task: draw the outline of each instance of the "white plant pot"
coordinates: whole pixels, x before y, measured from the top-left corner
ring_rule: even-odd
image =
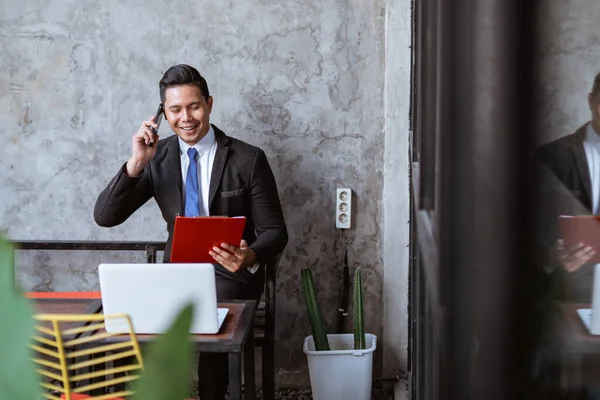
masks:
[[[303,350],[307,356],[313,400],[371,400],[373,353],[376,348],[377,337],[372,334],[366,334],[366,350],[354,350],[354,334],[330,334],[327,335],[331,351],[315,351],[313,337],[309,336],[305,338]]]

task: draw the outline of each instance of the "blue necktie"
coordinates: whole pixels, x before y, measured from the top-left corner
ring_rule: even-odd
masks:
[[[186,183],[185,216],[199,216],[199,196],[198,183],[197,164],[196,159],[198,154],[195,148],[191,147],[187,152],[190,162],[187,170]]]

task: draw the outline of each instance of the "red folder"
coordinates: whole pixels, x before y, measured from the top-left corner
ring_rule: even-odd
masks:
[[[600,263],[600,216],[559,216],[559,222],[561,234],[565,247],[581,243],[587,246],[590,246],[597,252],[588,263]]]
[[[175,221],[173,241],[170,262],[175,263],[216,263],[209,253],[215,246],[219,247],[223,243],[239,246],[241,241],[246,221],[246,217],[226,217],[218,216],[196,217],[185,217],[177,216]]]

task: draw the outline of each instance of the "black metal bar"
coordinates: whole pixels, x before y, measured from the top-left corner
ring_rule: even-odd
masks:
[[[425,311],[424,301],[425,291],[423,287],[424,281],[420,267],[420,257],[417,250],[415,257],[415,264],[412,269],[413,273],[411,277],[412,295],[413,300],[412,313],[413,328],[412,333],[412,352],[411,357],[412,399],[426,399],[421,395],[424,385],[424,358],[424,340],[422,339],[425,329],[423,316]]]
[[[419,6],[417,0],[411,0],[410,8],[411,18],[411,64],[410,95],[411,96],[409,110],[409,130],[414,133],[416,122],[416,115],[415,110],[417,103],[417,92],[418,70],[415,66],[417,62],[419,53],[416,37],[417,39],[417,14]],[[412,145],[411,152],[414,153],[418,152],[418,147],[411,137],[411,143]],[[418,162],[418,159],[413,160]]]
[[[433,220],[427,210],[419,210],[416,217],[418,228],[418,236],[421,259],[421,266],[425,283],[426,295],[430,300],[430,306],[437,328],[443,329],[442,322],[442,317],[440,296],[439,257],[437,239],[434,234]]]
[[[436,328],[432,320],[431,305],[431,300],[427,293],[426,289],[424,301],[424,324],[425,328],[423,332],[424,334],[422,338],[424,345],[424,367],[425,371],[424,386],[424,400],[434,400],[433,393],[433,386],[438,383],[433,381],[433,371],[436,355],[431,351],[433,350],[430,344],[431,340],[432,331]]]
[[[440,371],[440,383],[436,389],[446,399],[535,399],[530,390],[529,376],[534,346],[531,337],[537,329],[525,316],[530,314],[532,302],[526,285],[536,285],[529,272],[535,267],[527,258],[527,247],[533,237],[527,225],[527,197],[531,183],[528,179],[528,168],[525,162],[534,132],[531,122],[535,113],[531,108],[532,58],[536,53],[530,46],[535,24],[534,3],[520,0],[491,0],[489,15],[477,15],[481,3],[474,0],[448,0],[444,12],[444,46],[443,86],[441,107],[442,145],[440,239],[441,298],[446,314],[446,364]],[[480,119],[476,88],[484,65],[478,64],[476,49],[492,55],[490,48],[494,49],[493,84],[485,89],[493,112]],[[477,33],[478,21],[488,17],[491,28],[491,43],[481,43]]]
[[[242,353],[235,352],[233,353],[229,353],[229,391],[230,389],[229,399],[234,400],[242,400],[242,381],[241,377],[242,373]]]
[[[244,347],[244,400],[256,400],[255,372],[254,343],[254,334],[252,328],[250,331]]]
[[[149,246],[148,246],[146,250],[147,260],[148,263],[156,263],[156,254],[157,250],[155,246],[151,245]]]
[[[11,243],[19,250],[87,250],[94,251],[98,250],[111,251],[140,251],[147,250],[150,246],[154,247],[157,251],[164,251],[166,246],[166,242],[161,242],[151,241],[147,242],[133,241],[49,241],[23,240],[25,241],[12,240]]]
[[[342,287],[340,299],[340,304],[338,309],[335,333],[340,334],[345,333],[344,329],[345,327],[347,316],[348,316],[349,300],[350,276],[348,260],[348,254],[346,240],[342,231],[341,239],[343,243],[343,248],[344,256],[343,254],[342,277]]]
[[[265,315],[264,342],[262,348],[262,380],[263,400],[275,400],[275,327],[276,305],[276,274],[281,255],[278,255],[272,262],[266,265],[265,278]]]
[[[98,363],[89,367],[91,372],[96,372],[103,371],[107,368],[105,363]],[[91,390],[90,393],[91,396],[100,396],[106,394],[106,387],[103,386],[96,389]],[[100,377],[90,378],[92,384],[99,384],[107,379],[105,376],[98,376]],[[96,353],[89,356],[90,359],[92,360],[104,357],[106,353]]]
[[[84,314],[92,315],[101,312],[102,308],[102,300],[94,300],[86,310]],[[102,366],[94,365],[84,368],[84,373],[89,373],[94,372],[101,369],[105,369],[105,364],[102,364]],[[79,385],[86,386],[90,384],[97,383],[101,382],[103,378],[101,377],[99,378],[83,380]],[[90,360],[94,358],[93,356],[85,356],[77,358],[77,362],[82,361],[86,361]],[[96,392],[93,391],[89,394],[95,393],[97,395],[104,394],[100,391],[103,389],[96,389]],[[75,338],[78,338],[88,333],[85,332],[76,334]],[[93,321],[88,321],[83,323],[84,327],[90,325]]]
[[[422,67],[424,60],[423,38],[424,26],[423,7],[427,0],[413,0],[414,8],[413,15],[414,25],[414,32],[413,43],[414,47],[413,60],[413,75],[414,85],[412,101],[413,103],[412,109],[411,128],[415,133],[413,143],[413,156],[415,162],[420,162],[421,139],[423,112],[424,114],[423,105],[425,104],[423,100],[423,72]]]
[[[440,253],[440,275],[445,284],[440,290],[442,301],[447,310],[447,332],[445,344],[449,358],[455,365],[451,370],[447,364],[440,379],[440,391],[447,394],[447,399],[473,399],[482,397],[473,395],[473,367],[471,353],[474,336],[472,326],[473,304],[472,290],[475,283],[472,273],[474,272],[473,249],[467,249],[467,243],[476,241],[472,212],[474,208],[475,176],[472,157],[474,153],[473,114],[474,73],[473,69],[475,40],[473,33],[476,5],[474,0],[453,0],[444,16],[444,68],[441,79],[444,83],[440,112],[445,131],[441,145],[441,168]],[[490,389],[489,398],[499,398]]]
[[[423,1],[420,18],[423,22],[420,31],[420,37],[421,53],[419,59],[420,63],[418,67],[421,74],[418,89],[419,106],[417,128],[420,142],[419,153],[419,159],[421,171],[420,208],[429,210],[433,209],[435,204],[436,132],[437,124],[436,117],[437,106],[436,101],[438,78],[437,74],[438,66],[438,35],[437,28],[438,10],[434,1]]]
[[[418,265],[418,250],[416,244],[416,239],[415,208],[414,195],[412,185],[410,185],[410,223],[410,230],[409,243],[411,244],[409,248],[409,274],[408,297],[408,346],[408,352],[406,372],[408,377],[408,383],[410,386],[410,393],[414,393],[415,383],[413,378],[415,373],[414,369],[416,352],[416,344],[419,342],[415,340],[417,331],[416,328],[417,313],[416,302],[416,291],[415,278]],[[412,166],[410,172],[412,175]]]
[[[429,210],[413,210],[413,223],[416,227],[415,234],[418,241],[418,251],[414,250],[418,255],[417,273],[413,275],[417,278],[416,305],[416,312],[417,326],[415,335],[417,357],[414,361],[417,365],[415,371],[415,398],[426,400],[431,399],[437,399],[440,365],[443,349],[440,343],[441,333],[444,329],[444,323],[440,297],[439,258],[439,254],[435,221]],[[420,184],[420,167],[419,163],[414,163],[412,170],[412,189],[415,202],[419,200]]]
[[[265,334],[265,342],[261,348],[262,360],[262,382],[263,400],[275,400],[275,364],[274,337],[270,336],[267,338]]]

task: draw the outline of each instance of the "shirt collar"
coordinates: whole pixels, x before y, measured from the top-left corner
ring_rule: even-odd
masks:
[[[190,147],[194,147],[197,151],[200,156],[209,149],[216,141],[215,137],[215,133],[212,126],[209,124],[209,129],[206,135],[197,143],[193,146],[191,146],[178,137],[179,144],[180,148],[180,155],[186,154]]]

